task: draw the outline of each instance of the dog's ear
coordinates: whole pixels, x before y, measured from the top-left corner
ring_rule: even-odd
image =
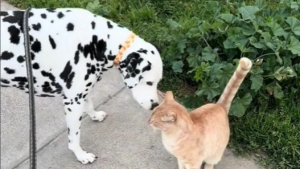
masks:
[[[142,69],[141,71],[140,65],[143,60],[139,53],[133,52],[134,53],[130,53],[120,64],[120,68],[125,70],[122,71],[122,72],[124,80],[129,88],[134,86],[138,84],[142,77],[141,75]]]

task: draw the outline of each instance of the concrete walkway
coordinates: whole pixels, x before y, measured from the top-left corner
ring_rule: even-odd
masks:
[[[67,147],[68,138],[61,98],[36,98],[37,141],[38,151],[37,163],[39,169],[127,169],[177,169],[177,164],[176,159],[165,151],[162,145],[160,134],[154,131],[147,125],[147,121],[150,116],[150,112],[143,109],[134,101],[129,90],[125,88],[116,68],[107,72],[100,83],[96,85],[93,93],[96,109],[106,111],[108,115],[107,119],[103,122],[94,122],[87,116],[83,119],[81,130],[82,130],[81,141],[82,148],[87,151],[93,153],[99,157],[93,164],[83,165],[76,160],[75,156]],[[1,169],[9,169],[13,168],[22,169],[28,169],[29,165],[28,160],[29,123],[28,100],[28,95],[20,91],[13,88],[1,88]],[[253,161],[248,159],[235,157],[230,150],[227,150],[223,159],[216,169],[259,169],[260,167]],[[1,11],[6,10],[17,9],[5,2],[1,1]]]

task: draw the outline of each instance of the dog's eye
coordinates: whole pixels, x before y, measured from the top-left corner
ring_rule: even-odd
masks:
[[[145,82],[148,84],[146,85],[152,86],[153,84],[153,82],[149,81]]]

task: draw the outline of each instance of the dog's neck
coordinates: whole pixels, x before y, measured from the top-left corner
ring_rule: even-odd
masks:
[[[120,49],[125,42],[130,36],[132,32],[128,29],[117,24],[111,21],[106,21],[112,26],[112,28],[105,27],[108,25],[103,25],[103,17],[101,20],[103,26],[99,26],[95,28],[95,29],[91,34],[92,39],[89,45],[91,53],[92,61],[94,57],[98,66],[99,64],[99,69],[96,69],[96,74],[99,81],[103,73],[109,69],[114,67],[118,67],[122,75],[121,66],[119,65],[114,65],[113,62]],[[131,45],[123,54],[119,64],[122,64],[123,67],[125,67],[127,63],[125,61],[128,55],[134,52],[138,52],[146,42],[142,39],[140,37],[136,36],[133,43]],[[96,25],[100,25],[100,23],[96,23]],[[105,35],[103,35],[104,33],[105,31]]]

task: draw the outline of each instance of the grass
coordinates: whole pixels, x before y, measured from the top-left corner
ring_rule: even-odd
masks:
[[[259,154],[261,163],[270,168],[284,169],[288,168],[295,169],[300,167],[300,122],[300,104],[299,106],[300,99],[291,95],[288,100],[260,105],[249,109],[245,116],[238,118],[231,117],[231,136],[230,147],[234,148],[238,154]],[[126,2],[118,0],[100,0],[98,4],[93,0],[7,0],[12,4],[20,8],[35,7],[43,8],[68,7],[78,7],[85,8],[88,6],[89,10],[102,15],[115,21],[131,29],[146,40],[160,46],[164,46],[162,56],[164,61],[164,52],[168,46],[159,41],[160,28],[167,28],[166,20],[171,18],[182,24],[191,24],[193,16],[208,18],[212,17],[204,7],[207,1],[199,0],[131,0]],[[185,95],[194,93],[195,89],[183,74],[174,74],[169,65],[165,65],[164,70],[164,77],[159,85],[159,89],[163,91],[172,90],[179,99],[184,97]],[[269,0],[272,6],[276,6],[275,1]],[[220,0],[219,3],[224,3],[226,0]],[[247,3],[253,3],[253,0],[248,0]]]
[[[289,99],[284,100],[278,103],[274,103],[272,107],[265,105],[261,105],[261,107],[250,110],[243,118],[231,118],[231,130],[232,132],[230,146],[235,148],[239,154],[244,154],[255,153],[260,155],[262,164],[271,168],[299,168],[300,164],[300,145],[299,141],[300,135],[300,104],[299,106],[300,99],[290,95]]]

